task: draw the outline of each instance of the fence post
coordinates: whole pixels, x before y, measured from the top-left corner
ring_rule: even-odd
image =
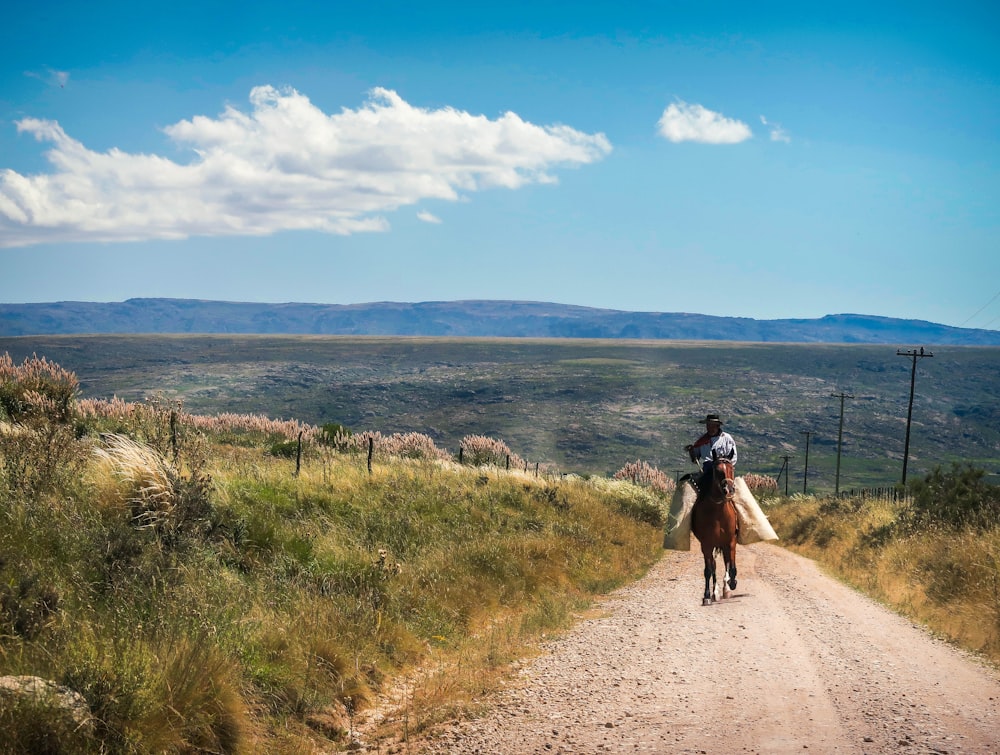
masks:
[[[178,449],[176,427],[176,411],[172,410],[171,409],[170,419],[171,445],[174,463],[176,464],[178,457]]]
[[[372,472],[372,461],[374,445],[374,440],[373,436],[369,436],[369,444],[367,460],[367,469],[369,474],[373,473]]]
[[[300,473],[301,462],[302,444],[302,437],[303,433],[301,430],[298,434],[297,447],[295,476],[298,477]]]

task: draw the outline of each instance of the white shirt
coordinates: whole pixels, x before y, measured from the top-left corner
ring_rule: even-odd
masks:
[[[706,461],[712,461],[712,452],[714,451],[719,458],[728,457],[730,453],[732,454],[731,461],[735,467],[737,459],[737,453],[735,441],[728,433],[720,430],[719,434],[710,438],[710,442],[695,447],[694,450],[698,457],[698,464],[703,466]]]

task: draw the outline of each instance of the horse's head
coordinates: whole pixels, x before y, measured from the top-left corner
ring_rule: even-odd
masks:
[[[731,499],[735,494],[735,474],[733,462],[730,458],[717,456],[713,451],[714,467],[714,483],[724,494],[726,499]]]

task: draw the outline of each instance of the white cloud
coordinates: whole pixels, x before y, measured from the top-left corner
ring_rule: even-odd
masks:
[[[190,148],[196,157],[186,165],[155,155],[125,153],[117,149],[97,154],[67,135],[57,122],[28,118],[17,122],[17,129],[53,146],[47,153],[53,172],[28,176],[0,169],[0,246],[22,246],[46,242],[113,241],[183,238],[194,235],[264,235],[288,229],[307,229],[339,234],[387,230],[384,214],[428,198],[458,200],[465,193],[492,187],[515,189],[530,183],[556,183],[553,168],[597,162],[612,150],[604,134],[587,134],[563,125],[538,126],[509,111],[494,120],[451,108],[432,110],[411,106],[391,90],[375,89],[361,107],[327,115],[296,90],[263,86],[252,89],[248,114],[230,106],[216,118],[196,116],[163,129],[176,143]]]
[[[732,144],[742,142],[752,137],[751,129],[743,122],[725,117],[698,104],[689,104],[679,100],[665,109],[657,125],[661,135],[672,142],[692,141],[711,144]]]
[[[417,214],[417,218],[422,221],[433,224],[438,224],[443,223],[441,219],[433,214],[427,211],[419,211]]]
[[[771,141],[787,143],[791,143],[791,138],[785,130],[780,125],[768,121],[762,114],[760,118],[762,124],[770,128],[770,137]]]

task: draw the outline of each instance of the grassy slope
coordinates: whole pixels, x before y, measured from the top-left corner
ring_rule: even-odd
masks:
[[[353,715],[409,668],[429,663],[438,670],[410,691],[406,712],[407,732],[416,732],[489,687],[493,677],[537,635],[563,627],[589,598],[641,575],[660,553],[660,501],[630,485],[543,478],[425,461],[377,460],[370,475],[362,458],[310,448],[298,477],[292,461],[266,455],[269,438],[238,436],[228,442],[181,426],[177,462],[172,462],[165,415],[150,411],[126,423],[108,419],[75,426],[31,420],[29,432],[6,425],[0,439],[0,675],[37,675],[69,687],[85,697],[98,722],[92,728],[76,730],[43,706],[0,704],[1,752],[306,752],[347,743]],[[125,429],[144,444],[136,445],[96,434]]]
[[[181,426],[177,460],[172,463],[168,413],[152,407],[129,418],[61,424],[26,415],[30,432],[0,425],[0,674],[38,674],[82,692],[99,719],[94,731],[75,731],[36,706],[0,706],[0,730],[17,734],[6,752],[71,744],[74,751],[128,752],[188,749],[306,752],[318,741],[343,741],[354,711],[415,665],[432,670],[406,691],[403,715],[378,733],[387,748],[399,748],[398,732],[424,728],[491,687],[494,677],[540,633],[561,629],[590,597],[640,575],[658,555],[660,500],[633,486],[597,479],[552,478],[459,468],[428,461],[377,462],[370,476],[362,458],[312,447],[297,478],[291,461],[266,455],[273,438],[228,433],[223,437]],[[904,512],[897,504],[801,499],[774,506],[768,511],[784,542],[828,564],[845,578],[968,646],[998,659],[1000,544],[993,529],[975,536],[959,531],[885,529]],[[106,431],[123,431],[148,445],[142,475],[126,474],[94,449],[110,449]],[[573,352],[573,369],[608,366],[614,355]]]

